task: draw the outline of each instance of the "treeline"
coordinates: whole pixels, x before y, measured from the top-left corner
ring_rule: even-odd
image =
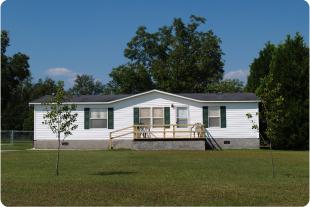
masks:
[[[261,99],[260,120],[260,130],[262,134],[273,142],[275,148],[288,149],[309,149],[309,48],[304,41],[303,37],[298,33],[293,37],[288,35],[284,41],[277,45],[268,42],[250,66],[250,73],[245,90],[256,93]]]
[[[161,27],[155,32],[148,32],[146,27],[142,26],[138,28],[135,35],[128,43],[123,55],[128,59],[127,63],[112,69],[110,76],[111,80],[105,85],[86,74],[77,76],[74,85],[67,92],[74,95],[103,94],[137,93],[153,89],[176,93],[183,92],[254,92],[261,98],[260,111],[260,131],[263,136],[273,141],[274,147],[286,149],[308,149],[308,130],[309,126],[308,115],[309,90],[308,85],[308,70],[309,64],[308,49],[301,35],[297,33],[295,37],[287,36],[284,42],[277,45],[268,42],[250,66],[250,73],[246,87],[240,80],[223,80],[223,53],[220,46],[221,42],[220,38],[215,35],[212,30],[202,31],[198,28],[205,23],[205,18],[192,15],[188,24],[178,18],[174,19],[171,25]],[[9,38],[6,31],[2,31],[1,42],[2,46],[1,53],[2,97],[1,101],[2,119],[2,129],[18,129],[31,130],[33,126],[33,109],[29,108],[28,103],[32,100],[55,92],[56,84],[54,80],[47,78],[32,84],[27,55],[18,53],[11,57],[5,56],[6,49],[9,45]]]

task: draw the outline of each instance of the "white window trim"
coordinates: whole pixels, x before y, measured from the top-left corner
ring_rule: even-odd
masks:
[[[208,128],[221,128],[221,110],[220,106],[209,106],[208,110],[208,124],[209,122],[208,126],[209,124]],[[211,107],[212,108],[213,107],[218,107],[219,112],[219,116],[210,116],[209,113],[210,115],[209,111]],[[210,126],[210,118],[219,118],[219,126]]]

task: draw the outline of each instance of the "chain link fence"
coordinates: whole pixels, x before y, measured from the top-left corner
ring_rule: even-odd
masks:
[[[4,149],[21,149],[32,148],[33,144],[34,133],[33,131],[29,131],[11,130],[2,130],[1,133],[1,148]]]

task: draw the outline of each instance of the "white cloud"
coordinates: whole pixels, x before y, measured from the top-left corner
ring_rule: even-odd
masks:
[[[245,83],[246,83],[248,75],[249,75],[249,70],[241,69],[240,70],[230,71],[224,74],[224,79],[239,79],[239,80],[244,82]]]
[[[73,86],[77,75],[79,74],[69,69],[61,67],[57,67],[55,68],[51,68],[47,69],[46,74],[49,76],[54,78],[58,80],[64,80],[66,85],[69,87]]]
[[[59,76],[71,77],[76,76],[76,73],[66,68],[62,68],[58,67],[60,68],[51,68],[47,70],[47,74],[54,77]]]

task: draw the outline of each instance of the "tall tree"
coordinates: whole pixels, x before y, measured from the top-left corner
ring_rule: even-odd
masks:
[[[268,75],[270,70],[270,64],[272,59],[272,55],[273,55],[276,48],[276,46],[275,45],[270,43],[271,42],[267,42],[264,48],[259,52],[259,56],[258,57],[254,59],[250,66],[250,71],[245,89],[246,91],[251,92],[255,92],[258,87],[259,87],[261,79],[262,79]]]
[[[250,72],[247,80],[247,84],[245,88],[245,91],[250,92],[256,92],[257,88],[261,85],[264,78],[269,75],[271,61],[276,49],[275,45],[269,42],[267,42],[264,48],[259,52],[259,56],[258,57],[254,59],[250,66]],[[261,134],[265,137],[266,137],[267,124],[267,121],[265,117],[265,111],[260,102],[259,106],[260,110],[259,121],[259,129]],[[266,83],[265,81],[264,84]]]
[[[186,24],[179,18],[174,19],[172,25],[159,28],[157,32],[152,33],[147,31],[146,27],[142,26],[137,29],[136,34],[127,45],[124,54],[129,60],[127,64],[113,69],[110,75],[112,78],[111,85],[117,87],[117,92],[124,91],[134,93],[155,88],[171,92],[203,92],[208,84],[217,82],[223,78],[223,65],[222,57],[223,53],[220,47],[221,40],[210,30],[206,31],[200,31],[199,27],[205,23],[205,18],[192,15],[190,18],[190,23]],[[127,76],[133,76],[137,79],[143,77],[144,81],[139,83],[131,81],[127,82]]]
[[[261,97],[267,121],[267,135],[272,139],[275,147],[286,149],[308,149],[309,137],[309,69],[309,49],[306,45],[301,35],[298,32],[294,38],[287,36],[285,42],[279,45],[273,54],[270,66],[270,71],[267,77],[263,81],[257,91],[258,95]]]
[[[110,74],[110,76],[113,80],[108,83],[108,86],[112,89],[113,93],[136,93],[149,90],[153,88],[154,88],[151,78],[148,73],[148,72],[144,66],[140,64],[128,64],[126,65],[122,65],[113,70]]]
[[[84,74],[82,75],[77,75],[76,79],[75,80],[74,85],[70,90],[69,88],[70,93],[74,94],[75,95],[94,95],[101,94],[103,91],[103,86],[101,82],[97,80],[95,81],[93,77],[94,76]]]
[[[20,53],[15,54],[11,57],[6,55],[6,50],[9,45],[9,36],[7,31],[1,31],[1,106],[2,116],[1,129],[22,129],[23,123],[25,116],[24,110],[28,108],[28,101],[27,94],[25,94],[25,86],[29,85],[30,77],[29,65],[28,62],[29,58],[27,55]]]

